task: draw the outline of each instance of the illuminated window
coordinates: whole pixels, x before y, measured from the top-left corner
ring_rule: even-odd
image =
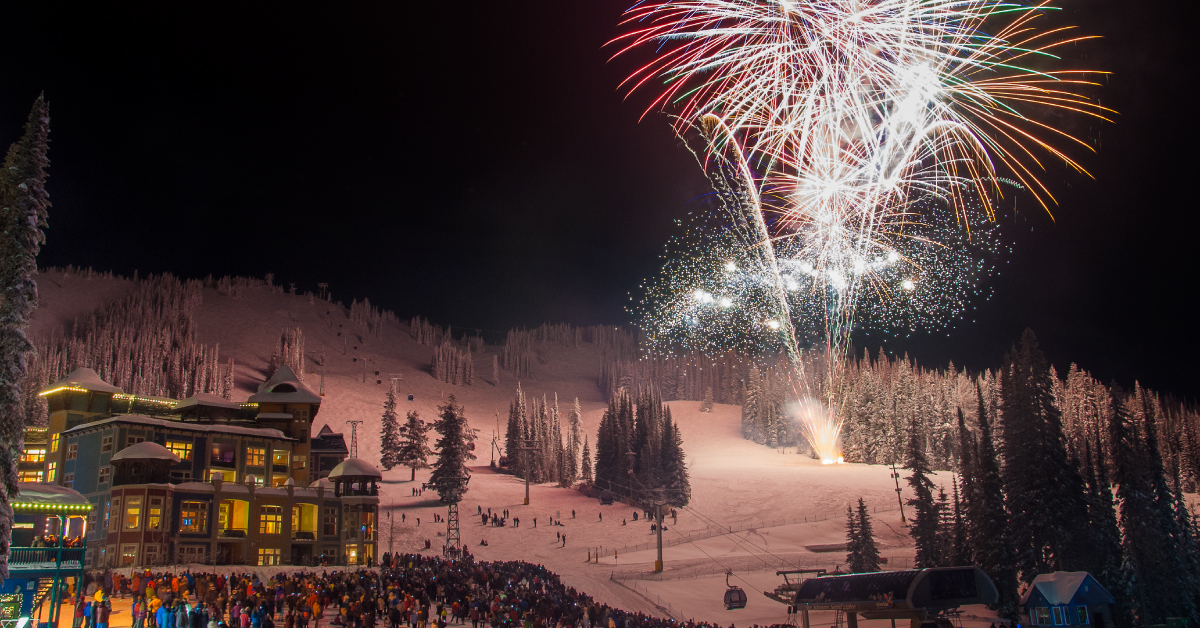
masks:
[[[150,497],[149,502],[149,506],[147,512],[147,530],[160,530],[163,518],[163,497]]]
[[[328,536],[332,536],[337,534],[337,508],[323,508],[322,525],[322,534]]]
[[[292,457],[293,469],[304,469],[307,465],[307,455],[296,455]]]
[[[46,454],[47,450],[43,447],[37,448],[27,448],[23,450],[19,460],[21,462],[27,462],[40,463],[45,461]]]
[[[131,566],[136,563],[138,544],[123,544],[121,547],[121,566]]]
[[[144,442],[145,438],[142,436],[127,436],[126,447],[134,445],[139,443]]]
[[[281,554],[281,550],[277,548],[259,548],[258,553],[258,566],[274,566],[280,564]]]
[[[166,448],[174,454],[179,457],[181,461],[190,461],[191,459],[193,444],[189,442],[167,441]]]
[[[55,434],[51,436],[49,444],[49,452],[52,453],[57,452],[59,448],[60,436],[61,435]]]
[[[74,473],[66,473],[63,477],[63,486],[67,488],[73,488]]]
[[[216,478],[220,478],[224,481],[229,482],[233,482],[235,477],[235,471],[210,470],[209,477],[210,482]]]
[[[135,530],[140,528],[142,511],[142,496],[129,496],[126,505],[124,519],[124,528],[127,530]]]
[[[273,506],[265,505],[260,507],[260,524],[259,529],[260,534],[280,534],[282,531],[282,506]]]
[[[113,448],[113,436],[102,436],[101,453],[111,452]]]
[[[78,448],[78,444],[69,444],[67,452],[67,459],[69,460],[76,459],[77,455]]]
[[[207,533],[207,517],[208,507],[207,502],[195,501],[185,501],[181,503],[180,512],[181,532],[198,533]]]
[[[246,451],[246,466],[264,466],[265,463],[266,451],[264,447],[248,447]]]
[[[106,526],[109,531],[116,531],[118,526],[118,520],[120,516],[121,508],[121,497],[114,497],[110,503],[108,512],[106,512]],[[115,517],[111,514],[115,512],[118,513]]]
[[[286,450],[273,450],[272,457],[272,464],[286,467],[289,463],[289,452]]]
[[[292,509],[292,531],[297,533],[301,528],[302,506],[298,505],[294,505]]]
[[[43,472],[40,470],[26,470],[19,472],[19,480],[25,482],[43,482]]]
[[[46,482],[54,482],[56,478],[57,473],[57,462],[48,462],[47,467]]]

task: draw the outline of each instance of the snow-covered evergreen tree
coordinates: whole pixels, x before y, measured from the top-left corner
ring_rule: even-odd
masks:
[[[1004,477],[1006,495],[1010,496],[1010,524],[1022,579],[1029,583],[1037,574],[1062,569],[1079,569],[1085,561],[1086,548],[1073,538],[1071,529],[1087,517],[1081,478],[1069,459],[1065,448],[1060,413],[1054,401],[1054,382],[1047,362],[1031,330],[1026,330],[1016,351],[1007,356],[1002,380]]]
[[[856,510],[849,504],[847,510],[847,533],[848,546],[847,564],[851,573],[859,573],[876,572],[880,570],[880,562],[878,549],[873,534],[873,528],[865,502],[860,496]]]
[[[907,459],[904,468],[912,471],[906,481],[915,496],[906,502],[913,509],[913,513],[909,533],[914,538],[916,549],[914,563],[917,568],[927,568],[940,566],[942,560],[943,548],[939,510],[933,494],[934,484],[929,477],[931,471],[925,458],[923,436],[916,428],[915,422],[910,434]]]
[[[461,408],[451,394],[446,404],[439,407],[440,415],[433,428],[440,436],[436,444],[438,451],[438,460],[434,465],[429,484],[438,494],[442,503],[450,504],[460,502],[467,489],[470,477],[467,463],[477,457],[473,454],[475,434],[469,426]]]
[[[683,440],[677,425],[672,420],[669,408],[667,408],[662,430],[662,439],[659,476],[665,493],[666,500],[669,505],[677,507],[685,507],[690,501],[690,479],[683,447]]]
[[[428,444],[428,432],[431,426],[425,424],[416,411],[408,411],[406,421],[400,430],[401,446],[396,458],[396,464],[410,467],[411,473],[410,481],[415,481],[415,470],[429,468],[428,457],[433,453]]]
[[[579,479],[579,467],[580,449],[584,437],[581,417],[582,411],[577,397],[569,414],[569,433],[567,446],[565,470],[572,484]]]
[[[390,470],[399,464],[403,447],[400,434],[400,428],[396,410],[396,402],[394,390],[388,389],[381,420],[380,443],[380,462],[385,470]]]
[[[29,115],[22,138],[9,148],[0,177],[0,221],[4,229],[0,232],[0,473],[3,477],[0,493],[0,580],[7,577],[9,548],[13,515],[10,499],[18,494],[17,458],[23,447],[23,432],[26,414],[22,387],[27,367],[26,356],[33,348],[26,335],[27,322],[39,303],[34,275],[37,271],[36,258],[43,242],[50,204],[48,193],[45,188],[49,126],[48,103],[39,95]]]
[[[581,481],[587,485],[591,485],[594,479],[592,471],[593,467],[589,442],[589,437],[585,434],[582,452],[581,471]]]

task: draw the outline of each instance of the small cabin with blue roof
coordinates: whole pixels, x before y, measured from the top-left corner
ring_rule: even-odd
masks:
[[[1027,614],[1030,626],[1094,626],[1101,628],[1113,625],[1109,606],[1116,601],[1088,572],[1059,572],[1038,575],[1022,596],[1021,604]]]

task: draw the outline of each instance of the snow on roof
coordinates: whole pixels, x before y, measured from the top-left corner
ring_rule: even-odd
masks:
[[[146,459],[161,460],[169,460],[175,463],[180,463],[180,458],[162,445],[151,441],[144,441],[124,448],[111,457],[111,461],[126,460],[142,460]]]
[[[12,501],[14,508],[55,508],[74,509],[91,506],[88,499],[73,489],[47,483],[33,482],[18,482],[19,495],[13,496]]]
[[[374,466],[364,460],[356,458],[350,458],[338,464],[330,473],[328,477],[334,479],[345,476],[357,477],[362,476],[379,478],[383,477],[381,472],[377,470]]]
[[[111,393],[122,393],[123,390],[104,381],[100,377],[93,369],[81,367],[76,369],[65,378],[53,383],[39,391],[39,395],[43,396],[64,388],[72,388]]]
[[[272,428],[251,428],[228,425],[219,425],[199,424],[127,414],[80,425],[64,431],[64,433],[77,432],[116,422],[120,422],[154,426],[185,431],[213,433],[236,434],[283,440],[295,440]]]
[[[202,482],[185,482],[173,486],[175,491],[194,492],[214,492],[215,490],[214,486],[210,483]]]
[[[1089,577],[1089,573],[1085,571],[1068,572],[1064,571],[1059,571],[1046,574],[1039,574],[1022,596],[1021,605],[1027,604],[1032,593],[1035,589],[1052,605],[1061,605],[1070,603],[1078,593],[1080,588]],[[1102,590],[1096,582],[1095,587]]]
[[[238,404],[218,396],[207,393],[199,393],[180,401],[175,405],[175,409],[179,410],[190,407],[197,406],[212,407],[236,410],[241,409]]]
[[[342,433],[336,433],[329,429],[328,425],[324,425],[317,435],[310,440],[310,452],[319,453],[332,453],[345,455],[349,453]]]
[[[334,487],[332,480],[327,477],[326,478],[322,478],[311,483],[309,487],[310,488],[324,487],[330,489]]]
[[[267,381],[260,385],[256,394],[249,397],[248,401],[259,403],[267,402],[286,403],[320,403],[322,398],[303,385],[292,369],[286,365],[282,365]]]

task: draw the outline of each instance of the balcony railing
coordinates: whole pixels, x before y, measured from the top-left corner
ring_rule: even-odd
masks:
[[[56,563],[65,569],[81,569],[85,548],[33,548],[11,547],[8,560],[10,569],[37,569],[42,570],[55,568]]]
[[[220,531],[219,536],[223,538],[238,538],[243,539],[247,537],[247,528],[227,528]]]
[[[293,540],[304,541],[315,541],[315,532],[311,531],[294,531],[292,536]]]

